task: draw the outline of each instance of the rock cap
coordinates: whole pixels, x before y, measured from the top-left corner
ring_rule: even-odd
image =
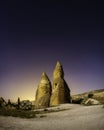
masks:
[[[53,79],[60,78],[64,78],[64,73],[63,68],[60,62],[58,61],[57,61],[53,74]]]
[[[46,73],[44,71],[41,76],[40,84],[41,83],[42,84],[46,84],[50,82],[48,77]]]

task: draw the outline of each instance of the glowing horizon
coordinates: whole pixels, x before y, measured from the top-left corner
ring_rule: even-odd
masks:
[[[6,85],[5,82],[4,82],[2,90],[2,93],[0,93],[0,97],[1,95],[5,100],[10,99],[12,101],[17,101],[17,100],[19,96],[21,100],[35,100],[35,96],[36,90],[38,86],[41,76],[41,74],[37,79],[36,75],[34,76],[32,72],[31,76],[29,73],[29,75],[25,77],[25,76],[20,78],[19,76],[19,78],[22,80],[18,80],[18,77],[14,78],[13,80],[13,76],[7,83]],[[65,78],[64,78],[66,81],[71,91],[71,95],[77,94],[93,90],[100,89],[104,88],[103,87],[103,86],[100,88],[98,86],[99,83],[94,86],[95,87],[89,85],[93,82],[89,83],[87,81],[88,80],[90,79],[87,79],[86,82],[85,81],[84,83],[85,79],[81,80],[81,83],[80,81],[80,77],[77,75],[72,76],[72,77],[64,72],[65,74]],[[49,76],[50,81],[52,81],[52,76]],[[82,75],[81,78],[83,77]],[[9,87],[6,87],[7,86]]]

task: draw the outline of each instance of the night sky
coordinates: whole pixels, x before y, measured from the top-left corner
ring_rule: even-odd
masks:
[[[22,99],[27,99],[34,100],[35,96],[35,92],[40,79],[42,72],[45,71],[49,77],[52,82],[52,74],[55,67],[56,62],[60,61],[64,69],[65,79],[69,86],[71,90],[71,94],[75,94],[84,92],[92,90],[100,89],[104,88],[104,25],[104,5],[95,1],[93,2],[87,0],[83,2],[75,1],[68,3],[64,1],[57,1],[50,3],[43,1],[34,2],[25,0],[18,1],[16,0],[8,0],[7,2],[5,1],[0,2],[0,96],[4,97],[4,99],[9,99],[15,100],[19,97]]]

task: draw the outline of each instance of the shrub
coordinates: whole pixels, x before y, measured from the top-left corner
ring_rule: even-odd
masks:
[[[88,96],[88,98],[92,98],[94,95],[91,93],[89,93]]]
[[[13,109],[9,109],[5,108],[7,109],[0,109],[0,115],[5,116],[11,116],[15,117],[28,118],[32,118],[36,117],[35,112],[33,111],[29,111],[19,110]]]
[[[28,100],[24,100],[20,102],[19,108],[22,110],[31,110],[32,108],[32,103]]]
[[[81,104],[82,103],[84,99],[82,98],[75,98],[77,99],[72,99],[72,103],[77,104]]]

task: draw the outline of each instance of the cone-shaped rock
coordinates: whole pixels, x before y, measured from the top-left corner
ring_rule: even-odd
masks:
[[[63,78],[64,78],[64,73],[61,63],[58,61],[56,64],[56,66],[53,73],[53,80],[60,77]]]
[[[41,78],[41,79],[36,92],[35,105],[35,107],[36,109],[40,108],[44,108],[49,106],[51,91],[51,84],[49,79],[47,75],[43,72]]]
[[[50,101],[50,106],[56,106],[60,104],[67,103],[71,102],[70,101],[70,90],[67,84],[64,79],[64,74],[63,69],[60,63],[58,61],[55,68],[55,69],[53,73],[53,82],[52,89],[52,93]]]

